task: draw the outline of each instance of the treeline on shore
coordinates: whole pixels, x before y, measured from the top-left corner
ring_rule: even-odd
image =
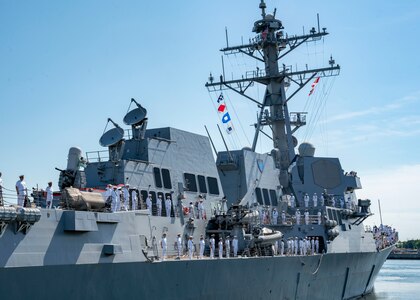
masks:
[[[400,241],[397,243],[397,247],[399,248],[414,249],[420,249],[420,239],[418,239],[414,240]]]

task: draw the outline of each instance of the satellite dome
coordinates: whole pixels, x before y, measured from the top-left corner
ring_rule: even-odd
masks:
[[[300,156],[307,157],[313,157],[315,152],[315,147],[310,143],[305,142],[301,143],[298,149],[299,153]]]

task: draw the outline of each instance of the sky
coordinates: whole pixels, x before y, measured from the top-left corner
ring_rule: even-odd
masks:
[[[208,92],[204,85],[211,71],[215,78],[221,74],[221,48],[226,45],[225,27],[228,31],[229,45],[236,45],[253,37],[252,24],[261,17],[257,0],[169,1],[41,1],[23,1],[1,0],[0,5],[0,167],[5,188],[12,188],[20,174],[25,174],[27,185],[44,188],[50,179],[56,184],[59,174],[54,168],[66,168],[68,148],[76,145],[85,151],[105,150],[98,143],[109,117],[123,127],[122,120],[133,97],[148,110],[149,128],[169,126],[205,135],[204,124],[208,127],[218,150],[225,149],[216,126],[221,122],[214,105],[217,94]],[[340,76],[321,79],[313,96],[308,97],[309,85],[289,103],[289,111],[308,111],[308,124],[297,132],[298,142],[307,141],[315,144],[317,156],[339,157],[344,171],[357,171],[364,188],[358,192],[358,197],[371,199],[373,216],[367,220],[367,224],[380,224],[378,204],[380,198],[383,222],[397,228],[402,239],[420,238],[419,232],[413,225],[420,217],[420,89],[419,60],[420,2],[415,0],[395,1],[286,1],[267,0],[267,13],[277,8],[276,17],[281,20],[288,34],[300,34],[317,26],[317,12],[320,16],[320,23],[330,34],[320,41],[304,44],[285,57],[283,64],[299,69],[327,66],[331,55],[341,67]],[[232,92],[224,92],[235,129],[234,133],[226,136],[229,149],[251,146],[257,106]],[[239,54],[224,57],[226,78],[239,78],[243,72],[256,70],[256,62]],[[272,146],[268,139],[261,137],[256,151],[269,152]],[[251,96],[260,100],[264,92],[263,87],[254,86],[249,91]]]

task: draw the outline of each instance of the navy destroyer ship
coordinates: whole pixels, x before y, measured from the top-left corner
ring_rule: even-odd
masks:
[[[170,127],[148,129],[147,109],[132,98],[129,111],[123,120],[127,130],[109,118],[110,127],[100,138],[100,144],[107,150],[83,153],[77,146],[69,150],[67,167],[60,170],[59,193],[55,193],[52,208],[45,207],[44,193],[33,191],[33,201],[25,207],[6,204],[0,207],[0,299],[311,299],[353,299],[372,292],[376,276],[394,245],[381,245],[370,231],[365,230],[363,223],[370,215],[370,200],[357,198],[355,191],[362,187],[356,172],[344,172],[338,158],[316,157],[314,145],[304,142],[299,144],[293,133],[306,123],[306,113],[288,111],[288,102],[309,83],[320,77],[338,75],[340,68],[331,57],[328,68],[295,70],[280,63],[284,56],[300,45],[327,36],[326,29],[314,28],[302,35],[285,35],[281,21],[273,14],[266,13],[266,4],[260,1],[261,18],[254,23],[255,38],[239,46],[228,46],[222,49],[225,54],[242,53],[263,63],[264,67],[237,79],[228,80],[223,74],[216,79],[211,75],[205,87],[217,93],[219,104],[223,104],[223,91],[229,88],[257,104],[259,111],[252,146],[241,149],[219,151],[215,162],[210,137]],[[257,153],[255,147],[264,127],[270,129],[273,147],[269,153]],[[247,95],[247,88],[258,83],[267,87],[262,102]],[[286,88],[294,84],[297,88],[287,96]],[[228,115],[221,120],[229,124]],[[214,239],[217,247],[211,247]]]

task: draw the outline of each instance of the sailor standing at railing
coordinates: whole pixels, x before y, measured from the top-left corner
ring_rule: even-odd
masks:
[[[321,218],[322,214],[320,210],[318,210],[317,215],[317,220],[319,226],[321,223]]]
[[[112,202],[111,203],[111,208],[112,212],[116,212],[118,209],[118,204],[120,200],[120,194],[117,188],[117,186],[113,186],[113,189],[111,193]]]
[[[178,254],[177,259],[180,259],[182,254],[182,244],[181,235],[179,232],[177,235],[176,244],[177,252]]]
[[[192,218],[193,220],[194,216],[194,206],[193,202],[190,202],[189,205],[189,218]]]
[[[219,255],[218,257],[220,260],[223,256],[223,240],[220,236],[218,244]]]
[[[233,253],[234,257],[237,257],[238,247],[238,240],[236,235],[235,235],[232,241]]]
[[[304,213],[305,224],[308,225],[309,225],[309,212],[307,208]]]
[[[315,253],[319,253],[319,239],[317,236],[314,242],[315,248]]]
[[[188,245],[189,259],[192,260],[193,256],[194,248],[193,237],[191,236],[189,236]]]
[[[108,203],[112,203],[111,194],[112,196],[112,186],[111,184],[107,184],[106,190],[104,194],[105,202]]]
[[[286,224],[286,215],[284,210],[283,209],[281,214],[282,222],[283,225]]]
[[[197,206],[198,210],[198,218],[200,219],[204,219],[203,211],[204,211],[203,201],[204,200],[200,199]]]
[[[290,205],[293,209],[296,205],[295,200],[295,196],[292,194],[290,197]]]
[[[230,258],[230,236],[227,236],[226,241],[225,239],[225,244],[226,258]]]
[[[156,202],[157,210],[157,215],[160,216],[162,215],[162,196],[160,195],[159,194]]]
[[[298,208],[295,213],[296,220],[296,224],[299,225],[300,225],[301,214]]]
[[[305,192],[304,201],[305,208],[308,208],[309,204],[309,195],[306,193]]]
[[[283,238],[280,242],[280,255],[282,256],[284,255],[285,245]]]
[[[317,207],[318,202],[318,198],[316,193],[314,193],[312,198],[313,202],[313,206],[316,207]]]
[[[166,260],[167,246],[167,242],[166,233],[164,233],[162,237],[161,243],[162,253],[162,260],[164,261]]]
[[[46,188],[46,208],[51,209],[52,207],[53,197],[53,193],[52,182],[48,182],[48,186]]]
[[[170,217],[171,211],[171,200],[169,194],[166,198],[165,203],[166,216],[169,217]]]
[[[137,193],[136,189],[133,189],[131,192],[132,208],[132,210],[137,210]]]
[[[152,215],[152,200],[151,202],[152,195],[150,194],[148,194],[148,197],[146,199],[146,206],[149,211],[150,215]]]
[[[202,259],[203,259],[205,246],[205,243],[203,235],[200,236],[199,247],[199,258]]]
[[[123,202],[122,200],[123,205],[122,206],[122,210],[123,210],[127,211],[129,207],[129,184],[127,184],[122,188]]]
[[[210,258],[214,259],[212,258],[214,258],[215,250],[215,241],[214,234],[212,234],[210,240],[209,239],[210,247]]]
[[[278,217],[278,212],[276,208],[273,208],[272,217],[272,223],[273,225],[277,225]]]
[[[26,184],[24,180],[24,175],[20,175],[19,178],[20,178],[16,183],[17,200],[18,207],[19,206],[23,206],[24,204],[25,198],[27,195],[27,189]]]

